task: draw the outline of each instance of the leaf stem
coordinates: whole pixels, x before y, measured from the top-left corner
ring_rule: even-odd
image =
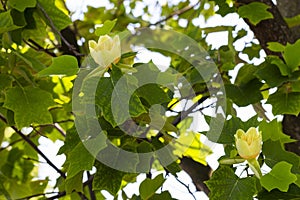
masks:
[[[257,178],[259,179],[263,176],[262,175],[261,171],[260,166],[257,160],[254,158],[255,159],[251,159],[247,160],[248,163],[250,168],[254,173]]]

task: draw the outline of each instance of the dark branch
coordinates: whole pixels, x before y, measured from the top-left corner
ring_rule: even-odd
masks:
[[[57,55],[52,52],[48,50],[50,49],[46,49],[41,46],[36,42],[34,40],[30,39],[27,41],[23,39],[24,43],[26,44],[33,49],[37,51],[42,51],[53,57],[57,57],[55,56]]]
[[[75,47],[68,42],[68,41],[62,34],[55,26],[52,20],[45,10],[44,9],[38,2],[37,5],[37,6],[43,14],[48,21],[53,32],[59,35],[62,41],[68,46],[69,50],[73,52],[73,54],[77,56],[81,56],[82,55],[78,52],[77,52]]]
[[[41,156],[48,164],[64,178],[66,178],[66,175],[51,162],[45,154],[41,151],[39,149],[34,143],[35,142],[32,142],[28,136],[24,135],[21,131],[16,128],[18,127],[12,126],[10,127],[24,140]],[[7,123],[7,121],[5,117],[0,114],[0,118],[3,122]]]
[[[149,27],[151,26],[155,26],[164,22],[170,19],[175,16],[179,16],[183,14],[197,6],[200,2],[199,0],[196,4],[187,6],[179,10],[177,10],[172,13],[166,17],[154,23],[149,25]]]
[[[40,151],[38,147],[30,140],[30,138],[25,135],[14,126],[11,126],[12,129],[20,136],[41,156],[52,168],[64,178],[66,178],[66,175],[52,163],[44,153]]]
[[[96,200],[96,198],[95,194],[93,190],[92,183],[92,181],[88,181],[90,182],[86,182],[88,183],[88,187],[91,200]],[[92,177],[89,171],[87,171],[87,174],[88,180]]]
[[[190,191],[189,185],[187,185],[181,181],[178,177],[175,177],[176,180],[185,187],[194,199],[197,200],[195,196],[191,190]]]

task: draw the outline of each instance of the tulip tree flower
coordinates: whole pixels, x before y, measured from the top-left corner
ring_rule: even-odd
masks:
[[[90,73],[91,76],[101,76],[111,67],[112,63],[114,64],[118,63],[121,57],[121,50],[120,39],[118,35],[117,35],[112,38],[109,35],[99,36],[98,42],[94,41],[95,40],[90,40],[88,44],[89,44],[89,48],[91,56],[94,60],[99,66],[95,70]]]
[[[259,163],[256,159],[260,152],[262,147],[262,139],[261,132],[258,132],[254,127],[250,127],[246,133],[243,130],[239,129],[237,130],[235,136],[234,134],[235,139],[236,147],[240,157],[244,158],[248,163],[251,169],[259,179],[262,175],[260,169]]]

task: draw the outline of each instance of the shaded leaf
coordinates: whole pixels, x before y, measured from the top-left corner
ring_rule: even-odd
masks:
[[[1,12],[0,15],[0,34],[6,32],[15,30],[24,27],[26,24],[26,20],[25,22],[24,16],[23,14],[18,12],[19,11],[9,10],[11,11]],[[16,16],[17,14],[19,18],[17,23],[16,21],[15,23],[13,16],[17,17]]]
[[[280,141],[276,141],[268,140],[264,142],[262,147],[262,151],[265,157],[264,161],[271,168],[277,164],[278,162],[285,161],[292,164],[293,165],[292,170],[293,173],[300,173],[300,157],[295,154],[291,152],[285,151]]]
[[[275,118],[274,120],[268,123],[265,120],[260,123],[259,125],[259,129],[262,133],[262,140],[265,141],[269,140],[270,138],[272,141],[276,141],[278,140],[282,143],[287,143],[296,141],[292,139],[287,135],[282,132],[282,128],[281,123],[277,122],[277,121]]]
[[[69,153],[68,158],[69,167],[67,173],[67,179],[71,178],[77,174],[78,172],[86,170],[91,170],[94,164],[95,158],[98,152],[101,150],[106,147],[105,137],[103,134],[99,134],[96,138],[87,140],[88,141],[81,142],[77,144],[73,150]]]
[[[119,190],[121,186],[123,176],[125,175],[124,173],[117,170],[111,168],[99,162],[97,162],[96,161],[95,166],[97,170],[93,180],[93,190],[106,190],[111,194],[115,196]]]
[[[272,105],[272,110],[274,114],[274,115],[287,114],[298,115],[300,111],[300,92],[289,92],[281,90],[280,90],[275,93],[269,96],[267,103]]]
[[[257,79],[253,79],[246,84],[239,86],[232,84],[225,84],[226,96],[231,99],[232,99],[233,102],[239,106],[246,106],[250,104],[253,104],[260,101],[263,97],[260,91],[260,87],[261,88],[263,84],[258,80]]]
[[[252,2],[252,3],[239,7],[238,12],[240,16],[244,18],[248,18],[251,23],[255,25],[257,25],[260,21],[268,19],[272,19],[273,17],[272,13],[271,13],[266,10],[270,7],[269,6],[263,3],[259,2]]]
[[[253,177],[241,178],[237,177],[231,168],[226,166],[220,166],[213,174],[210,180],[206,181],[205,184],[207,185],[211,192],[210,192],[209,196],[211,200],[227,199],[234,200],[242,200],[240,199],[247,200],[252,200],[253,196],[256,192],[256,179]]]

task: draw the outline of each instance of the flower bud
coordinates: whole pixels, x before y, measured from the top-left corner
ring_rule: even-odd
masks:
[[[93,40],[89,40],[89,49],[92,57],[97,64],[102,68],[106,68],[110,67],[112,63],[116,64],[120,59],[121,55],[121,48],[119,36],[117,35],[113,38],[107,35],[105,35],[99,37],[98,43],[97,43]]]
[[[250,127],[246,133],[243,130],[239,129],[237,130],[235,136],[236,147],[240,156],[245,159],[247,160],[254,159],[257,157],[261,150],[262,146],[262,138],[261,133],[257,131],[254,127]]]

